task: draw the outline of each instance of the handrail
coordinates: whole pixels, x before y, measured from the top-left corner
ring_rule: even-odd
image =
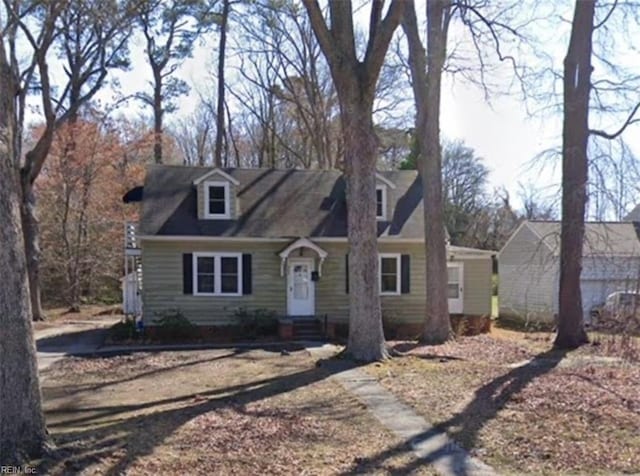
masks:
[[[137,239],[138,224],[135,222],[125,222],[124,227],[124,233],[125,249],[140,249],[138,238]]]

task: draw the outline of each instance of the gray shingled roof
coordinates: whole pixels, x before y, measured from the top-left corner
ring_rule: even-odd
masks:
[[[207,167],[153,165],[148,168],[145,182],[140,231],[141,235],[163,235],[291,238],[296,237],[347,237],[346,218],[345,182],[340,171],[275,169],[222,169],[239,181],[237,195],[240,205],[240,213],[236,220],[197,220],[196,188],[192,182],[214,169]],[[402,238],[420,238],[424,237],[423,226],[422,185],[416,171],[393,171],[380,173],[395,184],[396,188],[390,192],[399,198],[388,222],[379,222],[378,235]]]
[[[639,204],[634,207],[632,211],[627,214],[624,218],[624,221],[629,221],[640,222],[640,204]]]
[[[597,256],[601,255],[618,256],[640,256],[640,242],[638,236],[638,225],[631,222],[586,222],[585,227],[585,238],[583,248],[583,256]],[[561,224],[557,221],[531,221],[527,223],[531,228],[556,255],[560,253],[560,236]]]

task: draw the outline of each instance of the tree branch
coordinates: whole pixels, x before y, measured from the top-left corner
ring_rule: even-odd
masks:
[[[396,28],[401,21],[406,2],[403,0],[392,0],[391,4],[387,13],[380,25],[376,30],[370,32],[370,38],[369,45],[372,47],[367,49],[364,60],[365,68],[367,72],[375,71],[376,72],[380,70],[384,61],[385,55],[389,44]]]
[[[337,56],[334,49],[333,38],[331,32],[328,28],[317,0],[302,0],[319,43],[330,65],[333,64],[337,61]]]
[[[616,132],[612,133],[608,133],[604,131],[600,130],[596,130],[590,129],[589,134],[601,137],[610,140],[616,139],[619,136],[627,129],[627,127],[635,123],[640,122],[640,118],[635,118],[636,114],[640,108],[640,103],[637,103],[623,124]]]

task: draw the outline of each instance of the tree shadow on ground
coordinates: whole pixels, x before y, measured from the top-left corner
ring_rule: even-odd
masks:
[[[77,426],[86,427],[62,433],[55,438],[58,447],[38,465],[38,472],[44,474],[54,473],[77,474],[102,460],[112,463],[105,473],[113,476],[121,474],[138,459],[150,454],[181,427],[192,419],[211,411],[255,402],[304,387],[323,380],[335,373],[355,367],[354,363],[343,361],[336,365],[323,365],[321,360],[316,366],[291,373],[221,388],[137,404],[111,405],[87,408],[60,408],[46,413],[59,417],[81,413],[88,415],[48,425],[51,429]],[[168,405],[174,405],[170,409],[162,408]]]
[[[198,365],[217,361],[237,356],[248,351],[248,349],[236,348],[238,349],[231,349],[229,352],[211,357],[193,360],[188,360],[175,364],[149,370],[145,370],[135,373],[130,376],[118,379],[106,380],[100,383],[74,386],[74,390],[85,392],[86,391],[98,390],[103,388],[120,384],[178,369],[192,367]],[[92,360],[108,358],[100,354],[92,354],[90,355],[82,355],[77,357],[83,359]],[[121,353],[117,355],[131,355],[131,353]],[[55,387],[49,387],[49,391],[57,389]],[[65,384],[62,390],[68,390]],[[158,353],[157,351],[152,353]]]
[[[519,366],[492,380],[476,390],[470,403],[462,410],[447,420],[435,423],[434,427],[420,434],[370,458],[363,459],[343,475],[359,475],[364,467],[379,467],[400,450],[413,449],[433,438],[440,437],[445,431],[456,444],[447,443],[428,453],[415,458],[411,462],[398,470],[398,474],[409,474],[423,465],[444,460],[453,474],[461,476],[471,475],[477,470],[468,454],[456,445],[460,444],[470,450],[476,446],[479,433],[515,395],[536,379],[552,371],[563,360],[567,352],[560,350],[551,350],[537,355],[526,364]]]
[[[102,345],[107,335],[107,328],[91,328],[40,338],[36,340],[36,347],[38,352],[51,353],[72,353],[75,351],[74,346],[78,349],[83,348],[96,348]]]

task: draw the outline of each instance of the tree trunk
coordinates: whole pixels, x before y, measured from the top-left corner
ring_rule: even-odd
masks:
[[[69,285],[69,292],[68,297],[69,311],[75,313],[80,312],[80,294],[81,288],[79,266],[79,258],[78,247],[76,243],[76,252],[70,255],[68,265],[70,269],[68,273]],[[70,163],[74,163],[77,146],[76,139],[76,135],[78,131],[78,114],[76,105],[74,113],[70,115],[64,131],[65,145],[65,152],[66,158]],[[79,103],[80,91],[78,86],[72,86],[69,105],[75,105]],[[81,216],[86,209],[87,203],[82,203]]]
[[[562,212],[558,330],[554,345],[558,348],[573,349],[589,341],[584,328],[580,279],[582,267],[582,256],[585,226],[584,221],[587,196],[588,164],[587,150],[589,134],[588,118],[592,68],[591,63],[593,26],[595,5],[595,0],[576,0],[568,52],[564,64],[564,107],[563,130],[562,195]]]
[[[385,346],[379,292],[377,229],[375,202],[376,171],[375,166],[378,150],[376,137],[373,126],[370,106],[358,102],[346,105],[342,128],[345,145],[345,175],[347,183],[347,204],[349,252],[349,277],[350,307],[349,336],[346,352],[356,360],[367,361],[382,360],[388,356]]]
[[[422,177],[423,190],[426,266],[426,307],[425,318],[421,341],[427,344],[439,344],[447,340],[452,336],[447,297],[447,285],[448,281],[443,199],[442,194],[442,153],[440,143],[440,122],[441,78],[446,52],[446,42],[450,7],[446,1],[434,0],[427,2],[427,44],[428,50],[426,54],[419,36],[414,2],[406,4],[403,25],[408,40],[412,80],[416,105],[416,134],[418,150],[418,168]]]
[[[13,148],[15,128],[13,104],[15,88],[7,62],[3,43],[0,42],[0,128],[0,224],[0,267],[3,271],[3,283],[0,287],[0,327],[2,334],[0,341],[0,456],[2,465],[19,465],[42,452],[46,438],[45,427],[41,407],[41,399],[31,318],[28,280],[22,231],[20,204],[20,188],[13,157]]]
[[[154,121],[154,159],[156,164],[161,164],[163,161],[163,148],[162,144],[163,138],[163,129],[162,125],[163,121],[162,92],[162,78],[159,71],[157,72],[154,71],[154,95],[153,99]]]
[[[224,69],[226,50],[227,23],[229,14],[230,0],[224,0],[220,28],[220,39],[218,57],[218,86],[217,109],[217,119],[215,150],[214,163],[216,167],[222,167],[222,160],[223,140],[225,128],[225,117],[224,113],[225,101],[225,88]]]
[[[23,174],[22,181],[22,198],[21,205],[22,231],[25,245],[24,247],[27,265],[32,316],[34,321],[41,321],[45,319],[45,315],[42,308],[41,297],[40,262],[41,253],[39,241],[39,228],[36,213],[36,200],[33,185]]]

